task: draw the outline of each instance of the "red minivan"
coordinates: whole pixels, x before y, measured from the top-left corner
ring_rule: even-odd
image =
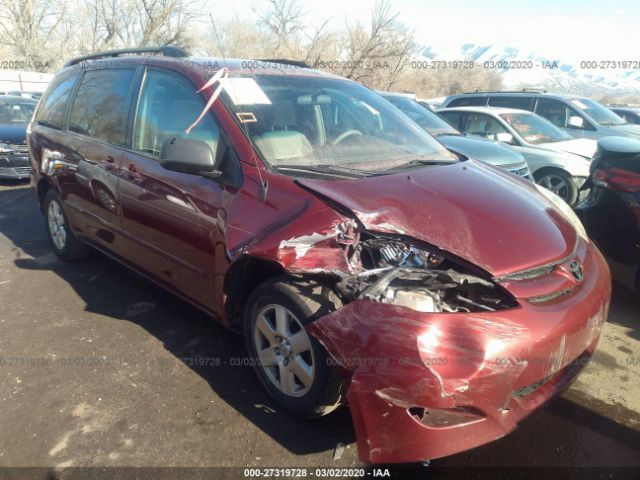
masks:
[[[592,356],[608,312],[611,279],[605,262],[569,206],[549,191],[474,159],[455,156],[381,96],[351,80],[283,63],[187,57],[180,49],[166,48],[114,51],[73,59],[55,77],[35,112],[28,134],[33,183],[55,253],[65,260],[79,259],[95,248],[205,311],[223,325],[244,333],[248,354],[262,385],[281,407],[307,419],[324,415],[346,402],[351,410],[361,460],[372,463],[411,462],[448,455],[497,439],[569,384]]]

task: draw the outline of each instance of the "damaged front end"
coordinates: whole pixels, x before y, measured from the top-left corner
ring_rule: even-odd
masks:
[[[505,233],[486,242],[491,248],[460,247],[458,230],[467,238],[474,238],[469,231],[457,229],[445,237],[441,226],[431,220],[424,236],[439,245],[414,237],[419,225],[409,229],[413,217],[392,224],[388,209],[377,214],[375,225],[369,212],[350,210],[319,194],[305,212],[279,232],[246,249],[245,253],[277,260],[287,272],[315,278],[339,296],[342,305],[304,327],[327,351],[348,379],[347,399],[356,431],[360,460],[370,463],[414,462],[454,454],[500,438],[515,428],[518,422],[568,385],[587,362],[596,345],[607,314],[610,291],[608,269],[597,249],[563,225],[554,234],[552,263],[538,261],[548,243],[531,243],[533,262],[510,242],[506,248]],[[537,228],[547,227],[548,213],[539,212]],[[579,280],[570,275],[574,264],[579,264],[584,277]],[[460,220],[461,225],[472,225],[476,217]]]
[[[514,298],[505,290],[490,281],[489,275],[479,271],[473,273],[460,266],[450,255],[432,246],[417,246],[417,242],[411,242],[366,232],[356,247],[359,257],[361,269],[358,273],[342,276],[335,286],[336,290],[347,303],[358,298],[365,298],[385,303],[406,307],[423,313],[493,311],[518,306]]]
[[[347,398],[357,434],[360,459],[370,463],[413,462],[453,454],[499,438],[514,429],[517,422],[567,386],[587,362],[596,345],[607,312],[609,286],[602,258],[597,250],[582,241],[576,251],[590,279],[566,295],[546,303],[517,297],[511,291],[539,292],[552,277],[564,278],[559,264],[503,282],[468,262],[422,241],[367,230],[350,220],[329,230],[335,234],[309,235],[280,242],[280,255],[295,254],[295,265],[316,265],[319,257],[328,265],[344,265],[340,268],[310,269],[309,274],[322,274],[342,300],[344,306],[309,325],[306,330],[319,340],[350,379]]]

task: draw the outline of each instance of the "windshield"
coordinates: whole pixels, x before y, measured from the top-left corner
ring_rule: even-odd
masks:
[[[354,82],[340,79],[304,76],[274,75],[243,75],[225,79],[225,93],[222,97],[228,109],[235,113],[238,120],[266,161],[276,168],[287,166],[306,167],[328,166],[353,171],[386,170],[418,160],[440,160],[453,163],[458,159],[404,115],[378,95]]]
[[[598,103],[592,100],[584,98],[572,99],[571,102],[572,105],[585,113],[599,124],[604,126],[619,125],[625,124],[625,121],[619,116],[610,110]]]
[[[35,108],[36,102],[34,101],[25,100],[24,102],[16,101],[18,102],[0,102],[0,124],[23,124],[29,122]]]
[[[415,101],[407,97],[392,95],[383,95],[384,98],[394,105],[429,133],[434,136],[443,135],[460,135],[460,133],[449,124],[437,115]]]
[[[533,144],[538,144],[563,141],[571,139],[572,137],[559,129],[550,122],[543,118],[537,115],[525,113],[511,113],[499,115],[527,142]]]

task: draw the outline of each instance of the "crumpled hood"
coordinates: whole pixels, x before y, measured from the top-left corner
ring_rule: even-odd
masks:
[[[580,139],[573,139],[557,142],[546,143],[538,144],[537,146],[542,147],[546,149],[574,154],[591,159],[597,150],[597,141],[593,139],[582,138]]]
[[[466,260],[497,276],[542,265],[568,256],[573,249],[577,238],[575,230],[560,212],[528,182],[502,172],[496,168],[472,160],[444,166],[414,168],[398,174],[342,180],[297,179],[299,184],[342,205],[352,211],[368,230],[409,236],[429,243]]]

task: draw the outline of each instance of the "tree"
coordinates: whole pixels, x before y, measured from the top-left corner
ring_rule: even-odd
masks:
[[[299,42],[300,36],[304,29],[302,21],[304,16],[299,0],[269,0],[269,9],[259,16],[261,23],[267,27],[275,40],[275,44],[273,48],[273,54],[278,55],[292,53],[298,53],[300,47]]]
[[[15,55],[17,60],[26,62],[31,69],[45,70],[48,63],[56,62],[61,47],[67,44],[71,35],[69,27],[69,13],[66,2],[52,2],[44,0],[0,0],[0,42],[10,54]]]
[[[378,0],[374,6],[370,26],[359,24],[347,26],[342,38],[345,48],[343,55],[344,61],[340,62],[340,67],[336,73],[351,79],[367,84],[368,86],[387,89],[396,84],[401,74],[414,51],[415,44],[412,32],[403,24],[397,20],[398,13],[392,13],[390,5],[386,0]]]
[[[161,45],[172,45],[189,48],[194,42],[190,30],[191,23],[202,15],[195,0],[85,0],[81,14],[86,28],[82,36],[85,40],[78,45],[80,52],[129,47],[143,47]]]

